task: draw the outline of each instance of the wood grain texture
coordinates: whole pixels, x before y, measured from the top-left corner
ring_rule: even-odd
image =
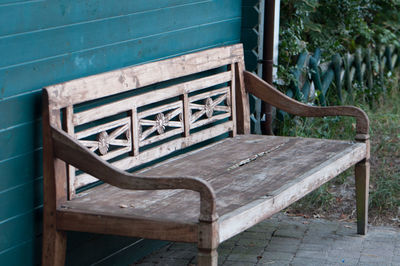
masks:
[[[42,257],[42,264],[46,266],[55,265],[63,265],[65,260],[66,244],[66,237],[65,232],[59,231],[56,228],[56,208],[63,202],[67,200],[67,177],[66,179],[67,169],[65,163],[56,157],[54,153],[54,144],[51,132],[51,127],[49,123],[50,119],[48,100],[48,95],[44,90],[43,97],[43,106],[42,110],[43,122],[43,131],[44,145],[45,147],[43,151],[43,182],[44,190],[43,201],[43,226]],[[56,122],[59,127],[61,127],[60,115],[58,111],[58,120]]]
[[[357,223],[357,233],[363,235],[367,234],[368,222],[368,204],[369,192],[370,170],[370,165],[369,160],[364,160],[356,164],[355,169],[355,174],[356,196]]]
[[[244,70],[244,62],[239,62],[235,64],[235,72],[237,73],[235,82],[236,86],[236,104],[237,134],[250,134],[250,108],[248,94],[245,87],[245,81],[243,77]]]
[[[185,176],[195,173],[215,190],[216,210],[220,217],[219,222],[219,238],[223,241],[269,216],[311,191],[365,157],[365,144],[340,141],[249,135],[239,135],[234,138],[229,138],[201,149],[173,158],[134,174],[141,176],[150,176],[160,175],[169,176],[179,174]],[[72,211],[97,215],[125,217],[147,219],[152,220],[156,219],[188,223],[197,223],[199,216],[199,196],[194,192],[178,190],[154,191],[144,191],[124,190],[108,185],[102,185],[86,192],[63,205],[62,211],[67,212]],[[120,208],[119,204],[124,204],[128,208]]]
[[[212,127],[213,130],[209,131],[203,130],[192,134],[187,137],[169,141],[165,143],[141,152],[136,156],[131,156],[112,162],[112,165],[119,169],[124,170],[130,169],[144,163],[146,163],[170,154],[174,152],[193,145],[202,141],[212,138],[217,137],[225,133],[232,131],[234,127],[232,121],[229,121]],[[76,188],[84,186],[97,181],[97,179],[86,173],[82,173],[84,174],[77,175],[75,184]]]
[[[91,100],[113,95],[137,88],[180,77],[204,71],[237,62],[243,61],[243,55],[242,44],[211,49],[196,53],[186,55],[148,64],[130,67],[93,76],[83,78],[44,88],[48,91],[50,105],[52,108],[57,109]]]
[[[144,93],[138,96],[135,96],[105,104],[97,108],[94,108],[74,114],[74,125],[80,125],[102,118],[106,114],[110,116],[129,110],[130,107],[138,107],[155,103],[167,99],[193,92],[227,82],[231,80],[231,75],[229,71],[220,73],[186,82],[164,88],[158,89],[157,93],[151,92]]]
[[[70,211],[64,211],[62,208],[57,211],[57,228],[70,231],[82,231],[96,233],[121,235],[124,236],[141,237],[151,239],[155,239],[171,241],[188,242],[197,242],[198,236],[197,229],[198,227],[196,223],[186,223],[183,221],[171,221],[155,219],[151,219],[140,217],[109,215],[102,213],[86,213]],[[116,208],[120,208],[118,205]]]
[[[296,101],[285,95],[252,73],[245,71],[244,75],[247,91],[264,101],[286,112],[300,116],[311,117],[338,116],[350,116],[356,118],[356,130],[357,134],[369,134],[369,120],[367,114],[362,110],[356,107],[350,106],[338,106],[322,107],[310,106]]]
[[[123,189],[147,190],[164,189],[187,189],[196,191],[200,193],[200,213],[204,220],[209,220],[213,221],[216,217],[215,208],[215,196],[213,191],[209,184],[201,179],[194,177],[141,177],[132,175],[124,172],[103,160],[64,132],[56,128],[52,128],[52,139],[54,143],[54,152],[57,157],[83,171],[95,177],[104,182]]]

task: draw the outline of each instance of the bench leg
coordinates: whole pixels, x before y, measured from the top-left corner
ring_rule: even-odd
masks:
[[[198,266],[218,266],[218,257],[217,248],[219,244],[218,233],[218,221],[210,222],[206,222],[200,221],[199,225],[198,242]]]
[[[65,231],[59,231],[53,228],[49,228],[44,230],[43,235],[43,240],[42,263],[43,266],[61,266],[65,264],[66,247],[66,243],[67,237]]]
[[[357,220],[357,233],[363,235],[367,234],[368,216],[368,201],[369,187],[370,169],[370,165],[369,160],[364,160],[356,164],[355,169],[355,174],[356,196]]]
[[[217,266],[218,264],[218,254],[216,249],[208,249],[210,250],[204,249],[199,249],[198,252],[198,266]]]

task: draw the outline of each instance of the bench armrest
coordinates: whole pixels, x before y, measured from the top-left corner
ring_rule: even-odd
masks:
[[[353,106],[340,106],[322,107],[310,106],[299,102],[285,95],[257,76],[247,71],[244,71],[245,86],[248,92],[268,103],[284,111],[295,115],[307,117],[341,116],[350,116],[356,118],[356,133],[358,134],[356,138],[362,140],[368,138],[369,122],[367,114],[362,110]]]
[[[123,189],[140,190],[182,189],[186,189],[196,191],[200,193],[200,221],[212,222],[218,218],[216,211],[215,194],[212,187],[203,179],[196,177],[141,177],[128,173],[117,168],[102,159],[97,155],[89,150],[63,131],[53,127],[51,127],[52,137],[55,156],[81,170],[93,176],[106,183]]]

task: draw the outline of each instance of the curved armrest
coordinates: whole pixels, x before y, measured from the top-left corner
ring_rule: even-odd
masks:
[[[95,177],[104,182],[123,189],[142,190],[177,189],[186,189],[196,191],[200,193],[200,220],[210,222],[215,221],[218,217],[216,211],[215,194],[211,186],[205,180],[195,177],[141,177],[130,174],[115,167],[111,164],[103,160],[97,155],[92,152],[70,136],[61,130],[52,127],[52,137],[54,144],[54,150],[55,156],[81,170]]]
[[[244,78],[247,91],[264,101],[284,111],[295,115],[307,117],[341,116],[350,116],[356,118],[356,133],[364,136],[359,136],[360,139],[367,137],[369,129],[369,122],[367,114],[362,110],[356,107],[350,106],[341,106],[321,107],[311,106],[304,104],[292,99],[279,91],[255,75],[247,71],[244,71]]]

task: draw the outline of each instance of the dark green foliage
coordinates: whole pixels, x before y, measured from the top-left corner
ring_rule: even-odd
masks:
[[[313,52],[317,48],[323,49],[323,61],[330,60],[335,53],[344,54],[348,52],[353,53],[360,47],[367,48],[369,47],[374,48],[383,45],[399,45],[398,39],[400,27],[400,0],[281,0],[281,7],[280,35],[279,54],[279,77],[286,83],[291,77],[290,66],[294,65],[295,57],[302,52]]]

